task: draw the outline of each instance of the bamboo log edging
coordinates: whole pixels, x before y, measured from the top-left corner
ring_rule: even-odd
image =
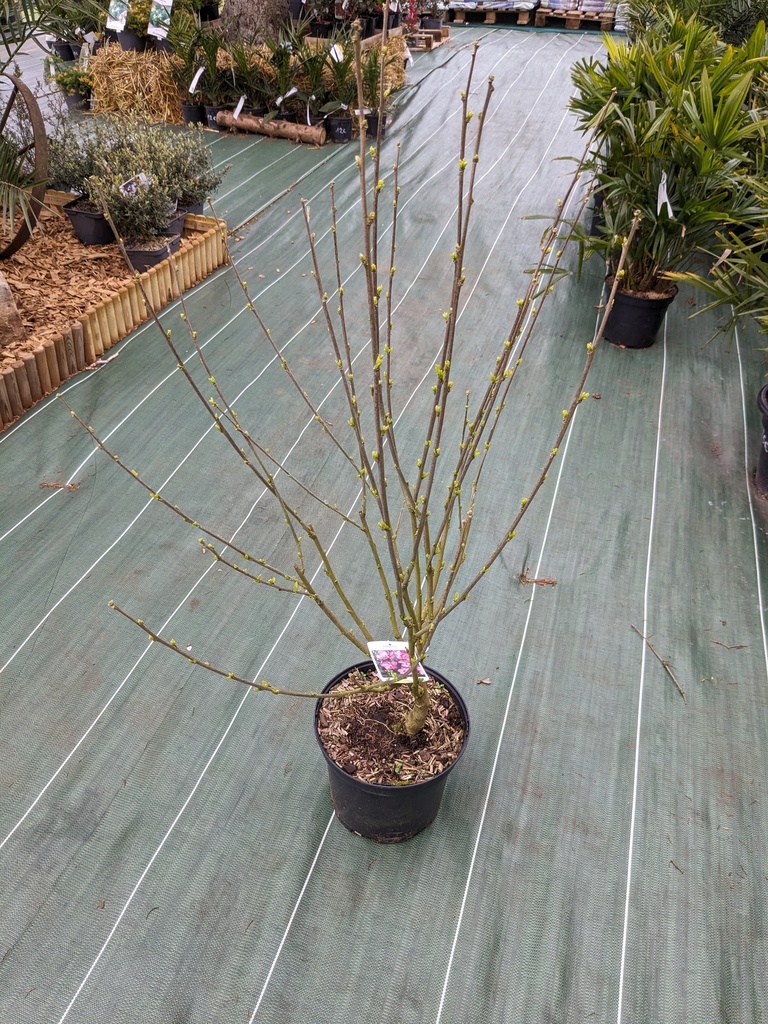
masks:
[[[139,287],[138,276],[120,289],[115,294],[86,311],[77,322],[0,371],[0,432],[17,420],[22,414],[73,375],[91,366],[114,345],[151,316]],[[183,292],[197,284],[225,262],[225,223],[208,216],[187,214],[183,235],[192,244],[141,275],[150,302],[157,313]]]

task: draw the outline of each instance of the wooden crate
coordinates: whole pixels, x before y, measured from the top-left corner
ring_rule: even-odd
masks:
[[[585,12],[577,10],[561,10],[546,8],[536,9],[534,22],[536,27],[564,27],[569,30],[590,30],[612,31],[614,18],[614,12],[610,11],[599,13]]]

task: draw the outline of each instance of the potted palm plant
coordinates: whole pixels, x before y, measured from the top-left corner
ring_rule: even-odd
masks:
[[[729,47],[694,16],[686,20],[669,7],[650,29],[631,43],[605,36],[606,59],[584,58],[573,67],[574,96],[571,105],[584,132],[591,129],[599,117],[589,167],[602,202],[602,225],[582,238],[585,255],[596,253],[604,257],[609,281],[616,275],[620,242],[635,228],[605,335],[611,342],[628,347],[645,347],[652,344],[666,308],[678,291],[671,275],[687,268],[701,250],[711,245],[717,230],[750,223],[761,214],[748,181],[754,147],[768,126],[764,111],[749,104],[753,84],[768,65],[764,52],[765,30],[761,24],[741,47]]]
[[[327,81],[329,74],[329,58],[326,46],[318,43],[313,38],[305,37],[301,41],[297,51],[298,65],[295,78],[298,88],[297,95],[304,107],[303,119],[309,124],[318,124],[326,118],[323,109],[329,98]]]
[[[209,128],[220,130],[216,118],[219,111],[225,109],[233,94],[233,86],[230,69],[226,67],[225,59],[226,49],[225,40],[219,31],[208,29],[199,34],[197,38],[197,55],[200,61],[199,68],[203,69],[201,75],[195,74],[194,78],[205,109],[206,123]]]
[[[386,69],[393,63],[393,58],[387,55],[387,47],[371,47],[362,53],[361,73],[363,98],[368,138],[383,138],[386,127],[386,110],[391,93],[385,84]]]
[[[328,115],[327,121],[329,136],[333,142],[345,143],[351,141],[353,120],[351,112],[357,100],[357,86],[355,70],[355,52],[346,40],[343,46],[340,38],[333,40],[329,52],[328,64],[331,82],[329,90],[330,97],[323,109]]]
[[[173,51],[169,66],[172,77],[179,91],[181,99],[182,116],[185,124],[206,124],[206,114],[202,101],[203,97],[196,74],[203,63],[200,52],[201,30],[192,14],[182,9],[174,12],[171,20],[168,39]]]
[[[472,116],[472,61],[463,97],[457,170],[456,235],[446,274],[443,318],[436,316],[435,362],[408,368],[413,355],[412,326],[406,313],[403,335],[395,329],[400,283],[394,259],[398,238],[399,167],[387,174],[378,148],[359,140],[360,249],[357,303],[352,282],[342,284],[335,191],[331,189],[332,258],[325,268],[307,202],[302,203],[314,279],[327,335],[329,365],[337,375],[343,415],[329,418],[313,400],[311,383],[300,380],[238,277],[248,311],[266,344],[271,346],[316,429],[331,490],[348,473],[358,493],[352,509],[340,508],[320,478],[307,481],[279,460],[239,418],[225,396],[192,325],[186,321],[212,394],[204,394],[169,332],[162,331],[178,365],[240,467],[257,478],[287,526],[283,536],[270,538],[270,554],[246,549],[167,499],[88,428],[99,446],[166,509],[200,532],[203,550],[254,588],[309,601],[363,657],[325,685],[288,689],[201,661],[186,644],[163,636],[125,609],[117,608],[157,643],[194,664],[263,692],[284,693],[316,700],[315,727],[328,758],[333,802],[340,820],[351,830],[385,843],[408,839],[434,818],[447,774],[465,749],[470,726],[460,690],[424,662],[437,629],[475,594],[510,543],[544,483],[579,404],[588,397],[583,388],[596,348],[588,344],[583,370],[557,408],[552,435],[526,493],[487,543],[474,530],[480,495],[493,490],[491,458],[500,425],[512,402],[517,373],[558,269],[561,249],[550,270],[544,266],[563,225],[562,212],[576,196],[578,166],[521,297],[513,306],[509,331],[488,349],[488,364],[462,363],[459,329],[480,147],[493,87],[492,81]],[[419,380],[426,369],[434,384],[412,405],[399,388],[403,375]],[[348,550],[340,553],[333,538],[342,530]],[[361,305],[368,313],[362,332],[358,315]],[[355,570],[346,574],[342,565],[351,556]],[[348,741],[362,733],[361,748]]]
[[[232,66],[233,93],[237,103],[235,110],[240,106],[242,112],[254,116],[264,116],[267,111],[267,100],[270,90],[263,71],[263,57],[250,43],[240,40],[228,44],[227,49]]]

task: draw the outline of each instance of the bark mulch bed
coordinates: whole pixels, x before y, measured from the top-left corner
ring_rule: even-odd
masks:
[[[13,364],[26,352],[30,352],[47,340],[61,333],[91,307],[114,294],[133,279],[134,273],[120,253],[115,243],[103,246],[85,246],[76,238],[68,218],[58,208],[44,209],[31,239],[13,257],[0,262],[0,272],[5,275],[27,332],[26,340],[13,343],[0,337],[0,369]]]

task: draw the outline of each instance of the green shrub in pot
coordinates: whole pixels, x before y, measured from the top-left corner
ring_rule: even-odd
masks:
[[[749,104],[755,78],[767,69],[764,25],[760,25],[743,47],[728,46],[694,16],[687,20],[668,8],[665,17],[632,44],[605,36],[606,60],[584,59],[574,65],[572,76],[576,91],[570,105],[585,132],[598,122],[590,163],[595,189],[602,197],[604,224],[595,234],[583,233],[584,254],[597,253],[605,258],[608,275],[614,274],[620,241],[628,236],[637,212],[640,217],[619,283],[622,289],[636,293],[670,292],[670,272],[685,270],[698,252],[711,246],[717,231],[759,220],[764,215],[749,185],[755,148],[768,128],[765,112]]]

